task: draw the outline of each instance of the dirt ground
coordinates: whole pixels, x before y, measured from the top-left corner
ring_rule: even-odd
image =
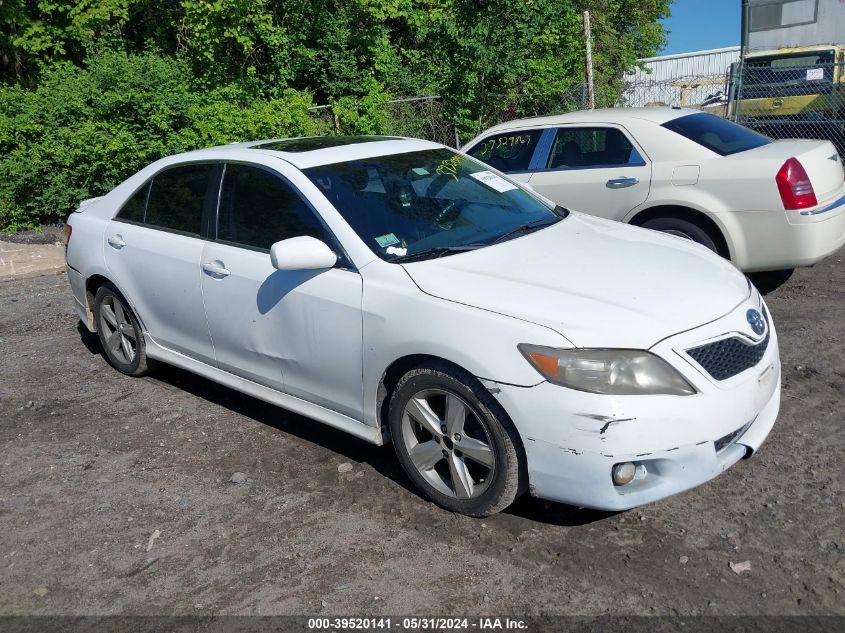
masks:
[[[105,364],[95,340],[79,331],[66,278],[60,274],[0,283],[0,614],[462,614],[845,614],[845,425],[845,264],[841,253],[814,268],[801,271],[767,298],[780,333],[784,378],[783,405],[778,423],[760,452],[699,489],[637,510],[606,515],[524,497],[506,513],[481,520],[450,514],[419,498],[400,470],[389,447],[379,448],[171,367],[143,380],[124,377]],[[729,564],[750,561],[750,570],[737,574]],[[236,471],[247,475],[244,484],[229,481]]]

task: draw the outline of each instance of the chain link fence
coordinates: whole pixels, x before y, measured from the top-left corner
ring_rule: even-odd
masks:
[[[820,55],[812,55],[814,63],[807,63],[807,53],[799,56],[782,56],[759,60],[750,59],[735,65],[731,82],[732,88],[728,116],[736,122],[774,138],[802,138],[830,140],[841,154],[845,155],[845,64],[824,61]]]
[[[501,123],[525,117],[547,116],[580,110],[588,108],[586,85],[578,83],[560,92],[544,95],[524,93],[502,94],[489,94],[483,99],[482,112],[474,127],[474,135],[479,133],[492,126]]]
[[[639,77],[633,79],[629,77],[624,80],[618,101],[613,105],[621,107],[674,106],[702,109],[721,116],[727,116],[729,72],[723,73],[692,76],[684,76],[667,79],[655,80]]]
[[[449,114],[441,97],[436,95],[432,96],[413,97],[390,100],[378,106],[382,133],[387,135],[420,138],[455,147],[457,143],[457,132],[452,118]],[[315,121],[319,134],[353,134],[359,131],[356,126],[356,121],[351,121],[340,115],[331,104],[308,108]]]
[[[578,84],[568,90],[557,94],[537,95],[521,93],[509,94],[489,94],[484,97],[480,115],[463,138],[459,138],[458,129],[441,96],[412,97],[390,100],[379,106],[383,134],[419,138],[455,147],[493,125],[524,117],[553,115],[587,108],[586,86]],[[341,116],[332,105],[320,105],[308,109],[316,124],[318,134],[353,134],[357,132],[356,123]]]
[[[830,140],[841,154],[845,156],[845,63],[798,64],[788,58],[773,58],[769,60],[738,62],[723,73],[653,80],[640,76],[623,78],[620,90],[596,94],[596,107],[608,106],[617,107],[674,106],[696,108],[729,119],[774,138],[805,138]],[[482,98],[479,118],[470,125],[469,135],[464,125],[464,139],[458,139],[458,130],[443,99],[439,95],[391,100],[380,105],[384,134],[421,138],[455,147],[493,125],[524,117],[554,115],[587,108],[587,91],[583,84],[575,84],[569,89],[552,95],[512,94],[489,94]],[[354,122],[345,122],[330,105],[310,108],[320,134],[355,134]]]

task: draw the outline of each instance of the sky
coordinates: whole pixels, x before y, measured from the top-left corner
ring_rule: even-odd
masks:
[[[659,54],[663,55],[734,46],[738,46],[740,42],[741,0],[674,0],[670,7],[672,16],[663,21],[666,28],[671,31],[668,35],[668,44]]]

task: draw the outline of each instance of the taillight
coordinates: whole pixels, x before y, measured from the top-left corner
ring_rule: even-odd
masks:
[[[817,205],[817,200],[812,185],[804,168],[796,158],[792,157],[785,162],[776,175],[776,182],[785,210],[792,210],[812,207]]]
[[[64,244],[66,248],[69,243],[72,233],[72,226],[68,223],[64,223]]]

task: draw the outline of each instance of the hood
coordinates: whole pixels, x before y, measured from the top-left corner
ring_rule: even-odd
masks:
[[[421,291],[440,298],[515,317],[554,329],[576,346],[647,349],[668,336],[708,323],[728,313],[750,295],[748,281],[732,264],[699,245],[683,239],[574,212],[555,225],[500,244],[460,254],[402,265]]]

